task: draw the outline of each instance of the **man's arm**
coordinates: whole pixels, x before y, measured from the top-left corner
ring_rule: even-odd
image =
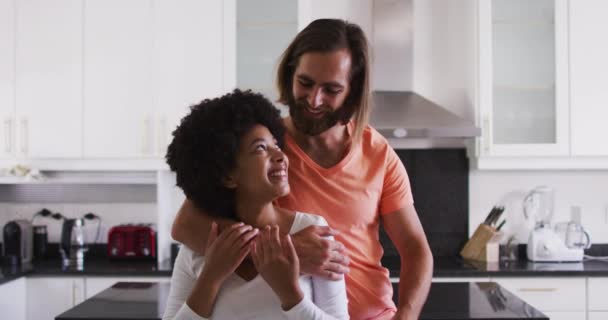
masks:
[[[430,288],[433,269],[433,257],[421,224],[413,204],[382,216],[384,228],[399,252],[401,260],[398,310],[395,319],[405,320],[413,319],[417,319],[425,302]]]
[[[185,245],[192,250],[204,256],[208,235],[211,228],[211,223],[215,220],[218,224],[219,230],[222,230],[228,226],[236,222],[231,220],[211,217],[196,207],[190,200],[186,199],[179,210],[173,223],[172,228],[171,235],[173,239]]]
[[[334,230],[327,226],[310,226],[291,236],[300,260],[300,268],[301,272],[335,280],[341,279],[344,273],[348,272],[349,259],[344,253],[344,246],[338,242],[323,237],[337,234]],[[186,199],[177,214],[172,227],[171,235],[173,239],[185,245],[192,250],[204,256],[206,243],[212,221],[217,221],[220,231],[237,221],[211,217],[196,207],[190,200]]]

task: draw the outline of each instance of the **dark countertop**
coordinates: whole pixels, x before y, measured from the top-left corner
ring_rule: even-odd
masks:
[[[534,277],[577,276],[583,277],[592,276],[608,276],[608,262],[595,260],[576,263],[536,263],[525,261],[506,261],[495,264],[488,264],[471,261],[465,261],[460,258],[439,257],[435,258],[433,277],[437,278],[460,277]],[[33,277],[62,276],[109,276],[118,277],[123,276],[127,277],[134,276],[161,276],[171,277],[172,267],[169,258],[160,264],[155,261],[114,261],[103,258],[87,259],[83,269],[72,268],[63,268],[59,259],[54,259],[18,266],[0,265],[0,285],[4,283],[24,276]],[[399,277],[399,260],[384,258],[382,262],[390,271],[390,277]]]
[[[549,318],[497,284],[490,282],[484,283],[433,283],[426,303],[419,319],[425,320],[452,319],[548,319]],[[120,282],[96,295],[55,318],[57,320],[70,320],[85,319],[89,320],[102,319],[161,319],[163,314],[170,287],[170,283],[138,283]]]
[[[521,261],[504,261],[497,263],[487,263],[472,261],[466,261],[458,257],[436,257],[434,261],[434,266],[433,277],[439,278],[444,277],[541,277],[568,276],[578,276],[582,277],[593,276],[608,276],[608,261],[591,260],[577,263],[553,263]],[[382,264],[390,270],[390,277],[399,277],[399,269],[400,263],[398,258],[383,258]]]
[[[102,258],[93,258],[85,261],[83,268],[69,267],[63,267],[60,259],[51,259],[37,262],[14,266],[4,264],[0,265],[0,285],[4,283],[24,276],[33,277],[64,276],[106,276],[119,277],[123,276],[127,277],[138,276],[165,276],[170,277],[172,272],[172,266],[169,259],[159,263],[155,261],[115,261]]]

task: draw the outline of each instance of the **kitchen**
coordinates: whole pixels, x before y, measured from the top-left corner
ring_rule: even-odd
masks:
[[[22,299],[0,300],[3,310],[18,300],[24,302],[13,318],[46,319],[56,316],[118,281],[169,281],[172,241],[169,233],[171,222],[183,198],[162,160],[172,129],[192,102],[239,87],[249,87],[273,97],[272,72],[277,57],[296,32],[313,19],[324,16],[347,18],[360,24],[373,41],[375,91],[412,91],[446,109],[480,132],[481,136],[464,138],[459,134],[471,128],[454,126],[416,128],[400,123],[406,138],[389,137],[409,171],[418,210],[436,258],[434,281],[495,281],[553,319],[605,319],[608,309],[602,298],[608,273],[595,263],[591,269],[585,264],[504,263],[497,265],[443,263],[439,257],[455,256],[497,202],[506,206],[504,235],[513,235],[516,243],[526,244],[531,227],[523,215],[522,203],[526,194],[538,185],[551,186],[555,192],[553,222],[570,220],[571,207],[580,207],[582,224],[593,240],[589,255],[604,256],[608,235],[608,197],[600,190],[608,190],[608,148],[599,139],[608,135],[601,122],[606,94],[606,46],[592,37],[608,27],[600,15],[607,6],[601,1],[470,1],[331,1],[214,1],[205,3],[157,1],[53,1],[0,0],[0,112],[3,119],[1,168],[7,169],[0,186],[0,227],[17,218],[30,219],[43,208],[76,219],[91,211],[102,219],[98,238],[96,221],[85,221],[86,234],[101,247],[100,259],[91,259],[95,245],[85,255],[85,271],[35,270],[26,276],[0,285],[1,297],[21,295]],[[150,267],[144,262],[122,263],[123,270],[103,269],[108,230],[113,226],[132,223],[155,224],[158,263]],[[62,222],[48,217],[36,217],[35,224],[46,224],[49,244],[60,242]],[[513,105],[528,107],[523,110],[509,108]],[[418,131],[430,136],[412,137]]]

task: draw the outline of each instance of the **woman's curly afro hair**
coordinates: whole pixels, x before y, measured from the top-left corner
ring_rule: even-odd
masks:
[[[279,146],[283,148],[285,128],[278,109],[261,94],[236,89],[231,93],[212,99],[206,99],[200,103],[190,107],[191,112],[181,120],[180,124],[173,133],[173,139],[167,150],[166,160],[171,170],[177,173],[177,186],[183,189],[184,193],[195,205],[206,213],[215,216],[236,219],[235,210],[235,191],[224,186],[223,181],[236,166],[236,161],[241,138],[256,125],[261,125],[266,127],[278,142]]]

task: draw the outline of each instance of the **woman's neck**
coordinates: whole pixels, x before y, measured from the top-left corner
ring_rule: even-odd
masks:
[[[285,214],[285,210],[275,207],[272,202],[256,203],[253,201],[242,201],[245,199],[237,199],[236,213],[239,220],[256,228],[262,228],[268,225],[278,225],[283,232],[288,233],[285,229],[289,229],[293,220],[289,215]]]

